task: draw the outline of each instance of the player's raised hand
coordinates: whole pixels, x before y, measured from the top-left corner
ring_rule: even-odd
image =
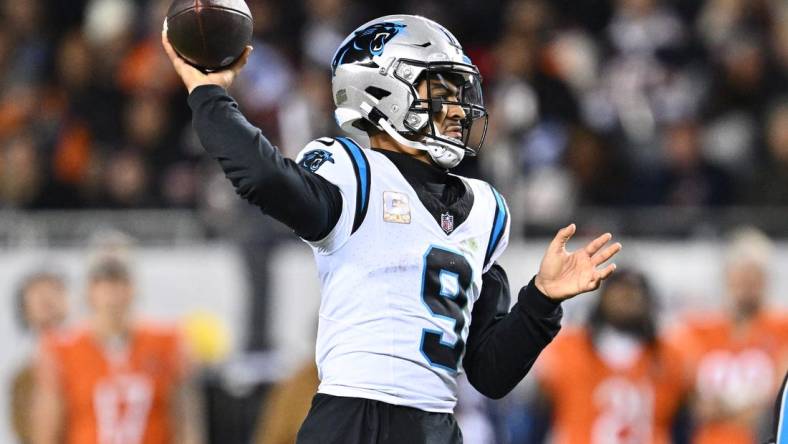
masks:
[[[189,93],[199,86],[204,85],[218,85],[224,88],[228,88],[233,82],[242,68],[245,66],[253,49],[251,46],[246,46],[241,56],[231,65],[225,69],[207,74],[202,72],[189,64],[182,58],[178,55],[170,43],[167,36],[167,22],[165,19],[162,31],[162,43],[167,54],[177,73],[181,78]]]
[[[597,289],[603,280],[610,276],[616,268],[615,264],[610,264],[602,268],[598,268],[621,250],[622,246],[619,242],[607,245],[612,238],[611,233],[606,233],[593,240],[582,249],[571,252],[567,251],[566,245],[576,230],[575,224],[571,224],[560,230],[550,244],[542,260],[535,282],[538,289],[551,299],[558,301],[568,299],[579,294]]]

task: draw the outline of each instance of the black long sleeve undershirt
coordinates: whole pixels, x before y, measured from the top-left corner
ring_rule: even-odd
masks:
[[[263,135],[259,129],[250,124],[240,111],[236,102],[219,85],[199,86],[189,95],[188,102],[193,112],[193,125],[205,150],[217,160],[239,195],[251,203],[261,208],[264,212],[288,226],[304,239],[315,241],[324,238],[337,223],[342,209],[342,198],[338,187],[325,179],[302,168],[292,160],[284,157]]]
[[[308,240],[317,240],[326,236],[336,224],[342,209],[342,197],[338,187],[281,155],[262,134],[260,130],[249,123],[240,111],[236,102],[220,86],[199,86],[190,95],[188,101],[193,113],[193,125],[206,151],[217,160],[239,195],[292,229],[300,236]],[[503,269],[496,263],[483,277],[482,293],[474,306],[465,356],[463,361],[470,383],[485,396],[496,398],[505,395],[524,377],[541,351],[552,339],[560,328],[561,308],[547,299],[532,283],[520,291],[518,302],[509,313],[510,296],[508,279]],[[408,179],[421,196],[431,193],[436,197],[426,200],[428,206],[441,200],[438,196],[462,199],[465,192],[461,181],[453,181],[433,171],[435,167],[388,156]],[[419,168],[431,169],[422,172]]]
[[[481,295],[474,305],[471,317],[472,321],[470,327],[463,364],[469,381],[479,392],[491,398],[498,399],[510,392],[523,378],[531,368],[541,351],[549,344],[559,331],[563,311],[560,304],[553,302],[540,292],[532,281],[520,290],[517,302],[509,312],[510,298],[509,283],[504,269],[496,263],[484,274]]]

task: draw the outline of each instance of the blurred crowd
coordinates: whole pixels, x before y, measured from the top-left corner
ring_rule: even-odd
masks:
[[[287,154],[293,156],[312,138],[339,133],[332,117],[329,63],[338,43],[356,26],[383,13],[419,13],[443,23],[456,34],[485,78],[486,103],[491,115],[488,140],[480,158],[467,160],[458,171],[491,180],[507,195],[511,206],[532,221],[547,223],[583,206],[631,207],[649,205],[712,207],[731,205],[788,205],[788,4],[780,0],[508,0],[440,2],[436,0],[373,2],[342,0],[249,0],[255,20],[253,56],[233,92],[248,117]],[[190,115],[183,90],[161,50],[159,34],[170,0],[1,0],[0,27],[0,206],[10,208],[219,208],[243,203],[225,196],[230,192],[213,163],[207,161],[190,127]]]

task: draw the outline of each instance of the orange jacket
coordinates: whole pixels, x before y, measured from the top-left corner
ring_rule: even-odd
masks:
[[[630,444],[666,444],[670,442],[670,432],[673,419],[686,392],[682,364],[677,351],[661,340],[656,348],[643,348],[640,355],[630,366],[622,368],[611,368],[599,357],[586,331],[565,329],[545,350],[537,362],[537,373],[543,389],[552,401],[554,442],[558,444],[603,443]]]
[[[74,444],[132,443],[157,444],[172,442],[171,410],[172,391],[185,373],[185,362],[179,337],[173,329],[139,325],[133,328],[127,346],[117,350],[111,350],[100,344],[87,328],[82,327],[47,335],[42,342],[42,353],[48,355],[48,359],[40,362],[51,362],[63,399],[65,415],[64,421],[65,443]]]

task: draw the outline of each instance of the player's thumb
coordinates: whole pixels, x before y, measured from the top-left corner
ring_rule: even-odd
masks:
[[[246,65],[251,54],[253,50],[253,47],[247,45],[244,50],[240,57],[230,66],[230,70],[232,70],[236,74]]]

